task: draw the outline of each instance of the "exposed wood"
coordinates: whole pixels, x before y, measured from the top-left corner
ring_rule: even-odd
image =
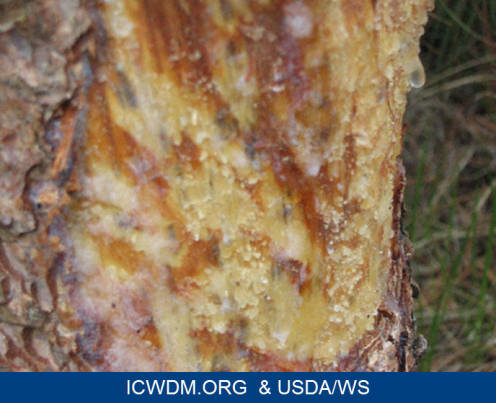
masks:
[[[412,370],[424,343],[415,335],[407,245],[400,226],[404,179],[401,162],[402,120],[408,88],[421,84],[423,73],[418,57],[418,43],[431,1],[301,0],[163,0],[87,2],[53,0],[40,3],[6,3],[0,27],[0,181],[3,190],[0,196],[0,363],[12,370],[225,370],[248,371],[287,370]]]

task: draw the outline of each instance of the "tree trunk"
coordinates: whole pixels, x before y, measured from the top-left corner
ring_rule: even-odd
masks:
[[[414,332],[408,251],[400,224],[404,175],[399,157],[407,89],[423,80],[417,45],[431,0],[182,0],[104,1],[51,0],[35,2],[9,0],[0,4],[0,364],[11,370],[223,370],[246,371],[412,370],[424,343]]]

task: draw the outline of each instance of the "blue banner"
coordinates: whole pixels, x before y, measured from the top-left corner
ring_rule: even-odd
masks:
[[[179,402],[212,402],[220,399],[224,402],[256,402],[334,401],[415,403],[434,402],[495,402],[496,373],[412,373],[408,374],[388,373],[0,373],[1,402],[32,402],[39,401],[73,403],[162,401]]]

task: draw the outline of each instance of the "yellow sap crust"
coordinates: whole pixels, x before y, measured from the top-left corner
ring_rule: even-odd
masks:
[[[210,1],[114,0],[99,5],[106,36],[97,46],[100,55],[90,93],[85,137],[80,152],[79,190],[67,213],[74,250],[72,264],[78,275],[78,288],[71,297],[82,320],[99,326],[100,354],[93,362],[100,368],[114,370],[251,370],[280,369],[321,370],[332,368],[375,326],[379,307],[385,297],[387,275],[392,265],[393,199],[402,135],[402,116],[412,73],[417,67],[418,40],[425,22],[429,1],[299,1]]]

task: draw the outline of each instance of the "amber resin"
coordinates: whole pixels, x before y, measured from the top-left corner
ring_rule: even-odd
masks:
[[[431,1],[217,0],[112,0],[87,5],[93,26],[88,40],[86,72],[71,113],[65,111],[60,121],[79,125],[79,135],[70,138],[71,153],[70,197],[57,217],[61,224],[49,235],[57,238],[63,262],[50,291],[63,295],[63,301],[52,309],[73,337],[78,369],[151,371],[378,370],[405,370],[414,366],[411,294],[399,224],[403,178],[398,158],[402,140],[402,120],[408,88],[422,84],[417,47]]]

